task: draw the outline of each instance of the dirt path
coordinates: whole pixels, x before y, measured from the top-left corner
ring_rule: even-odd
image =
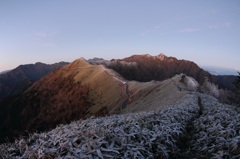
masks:
[[[125,83],[126,89],[126,93],[129,98],[132,96],[130,95],[128,89],[129,91],[128,86],[128,85],[129,84]]]

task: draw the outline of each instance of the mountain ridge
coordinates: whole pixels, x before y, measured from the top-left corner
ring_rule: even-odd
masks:
[[[201,66],[201,67],[209,72],[213,75],[219,76],[217,75],[232,75],[236,76],[238,75],[237,71],[238,73],[240,70],[235,69],[231,68],[223,67],[211,66],[205,65],[207,66]]]
[[[206,76],[210,82],[214,83],[220,87],[220,88],[225,89],[234,90],[233,82],[237,76],[231,75],[213,75],[207,71],[198,66],[197,64],[192,61],[186,60],[178,60],[177,58],[169,56],[169,57],[162,53],[158,55],[154,56],[147,54],[138,54],[128,57],[121,59],[105,60],[101,58],[97,58],[89,59],[88,61],[93,64],[102,64],[109,68],[114,70],[119,73],[128,80],[134,80],[142,82],[148,82],[146,81],[156,80],[161,81],[172,77],[177,74],[183,73],[194,78],[201,84],[204,83]]]

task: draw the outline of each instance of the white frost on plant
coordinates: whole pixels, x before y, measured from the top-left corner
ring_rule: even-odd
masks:
[[[67,125],[60,125],[51,131],[39,134],[31,134],[28,138],[24,138],[17,140],[13,143],[4,144],[0,145],[0,158],[92,158],[176,158],[197,158],[240,158],[240,108],[236,108],[232,106],[219,103],[217,99],[205,94],[195,93],[189,96],[182,102],[177,105],[170,105],[164,109],[158,112],[145,112],[120,115],[114,115],[106,117],[94,118],[83,120],[75,121]],[[184,138],[187,144],[185,149],[180,148]],[[191,125],[191,131],[189,131],[189,124]]]
[[[219,98],[220,92],[218,88],[218,86],[213,83],[209,82],[208,78],[205,78],[205,80],[202,86],[202,90],[206,93],[207,93],[217,98]]]
[[[56,158],[169,158],[169,156],[176,155],[179,151],[177,144],[180,138],[184,135],[187,124],[193,117],[197,115],[198,109],[195,95],[189,95],[189,98],[179,105],[169,106],[169,108],[164,109],[159,112],[145,112],[121,115],[115,115],[93,119],[82,120],[74,122],[68,125],[60,125],[55,129],[45,133],[29,135],[29,138],[17,140],[12,144],[6,144],[0,145],[0,158],[45,158],[49,157]]]
[[[186,79],[187,88],[191,91],[193,91],[197,90],[197,89],[199,85],[198,83],[194,78],[190,77],[187,76]]]
[[[201,101],[203,108],[202,115],[193,122],[194,127],[194,131],[192,135],[192,139],[190,142],[191,147],[185,155],[189,158],[193,158],[197,156],[203,156],[200,158],[233,158],[235,159],[240,158],[240,109],[230,105],[222,104],[215,98],[205,94],[199,94],[202,100]],[[193,154],[196,156],[193,156],[190,155]]]
[[[186,74],[181,74],[181,77],[180,82],[184,83],[186,85],[186,89],[190,91],[196,91],[199,85],[197,81],[193,78],[185,75]]]

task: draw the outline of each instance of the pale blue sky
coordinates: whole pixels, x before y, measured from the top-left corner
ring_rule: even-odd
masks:
[[[167,0],[163,1],[159,0],[146,1],[140,0],[122,0],[120,1],[108,0],[1,0],[0,2],[0,71],[13,68],[21,64],[33,63],[37,62],[52,63],[62,61],[70,61],[82,57],[86,58],[101,57],[107,59],[128,57],[134,54],[147,54],[155,55],[162,53],[182,59],[192,60],[200,65],[209,65],[226,67],[240,69],[240,0]]]

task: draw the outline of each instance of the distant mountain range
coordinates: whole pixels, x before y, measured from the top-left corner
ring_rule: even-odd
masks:
[[[189,81],[196,81],[200,84],[204,82],[205,77],[226,89],[232,89],[232,81],[237,77],[233,76],[215,76],[197,66],[194,62],[183,60],[179,60],[173,57],[168,57],[163,54],[156,56],[151,55],[134,55],[130,57],[122,59],[105,60],[100,58],[95,58],[88,61],[82,58],[68,64],[64,62],[51,65],[39,63],[28,65],[22,65],[15,69],[5,74],[0,75],[0,133],[0,140],[3,141],[7,136],[10,140],[20,135],[26,135],[26,131],[43,131],[51,129],[60,124],[65,124],[72,121],[93,116],[100,116],[145,110],[155,110],[164,105],[178,102],[188,93],[187,89],[187,85],[180,82],[181,76],[174,75],[183,73],[190,77]]]
[[[0,76],[0,102],[3,98],[7,97],[20,94],[28,88],[31,84],[47,74],[67,64],[66,62],[62,62],[50,65],[38,62],[39,63],[33,64],[21,65],[14,69],[9,71],[4,71]]]
[[[236,72],[240,72],[240,70],[233,69],[229,68],[225,68],[212,66],[201,66],[202,68],[209,72],[213,75],[232,75],[236,76],[239,74]]]
[[[5,71],[0,72],[0,75],[8,72],[12,70],[7,70]]]

